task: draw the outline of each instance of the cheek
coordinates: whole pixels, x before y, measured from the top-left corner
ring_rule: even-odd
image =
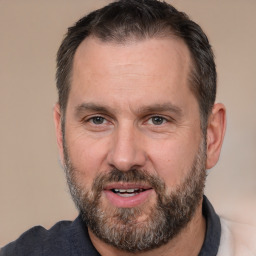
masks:
[[[177,187],[178,184],[181,184],[184,179],[188,174],[192,167],[194,159],[198,149],[197,146],[198,143],[189,143],[186,141],[171,140],[173,141],[167,141],[160,143],[154,143],[149,152],[149,157],[151,160],[152,165],[153,163],[153,168],[158,176],[163,179],[167,187],[170,189],[173,187]]]
[[[68,148],[68,152],[70,160],[76,171],[75,175],[77,180],[78,180],[83,184],[92,184],[93,181],[103,167],[102,166],[106,157],[106,145],[107,143],[102,140],[99,141],[91,139],[90,137],[83,134],[77,135],[74,136],[70,135],[66,137],[66,144]]]

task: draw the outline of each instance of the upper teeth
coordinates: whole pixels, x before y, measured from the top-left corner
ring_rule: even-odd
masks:
[[[133,192],[140,190],[138,189],[114,189],[115,192],[120,193],[135,193]]]

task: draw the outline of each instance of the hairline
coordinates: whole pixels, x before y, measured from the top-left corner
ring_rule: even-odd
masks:
[[[207,123],[208,118],[204,116],[201,108],[199,96],[195,87],[198,72],[196,69],[196,62],[190,48],[184,38],[183,38],[170,29],[165,29],[153,35],[148,35],[142,36],[134,34],[134,33],[126,37],[119,40],[114,38],[103,39],[95,33],[93,32],[84,38],[77,46],[73,54],[68,76],[67,82],[67,86],[68,90],[66,101],[64,106],[60,106],[62,126],[63,132],[64,134],[65,120],[66,120],[65,116],[72,84],[73,73],[74,69],[74,64],[75,56],[79,48],[84,41],[90,39],[94,39],[102,43],[108,44],[119,45],[128,45],[129,43],[133,43],[142,42],[146,40],[155,39],[172,39],[183,42],[186,47],[187,47],[189,56],[189,72],[187,78],[188,86],[191,92],[194,96],[197,102],[200,116],[200,127],[203,132]]]

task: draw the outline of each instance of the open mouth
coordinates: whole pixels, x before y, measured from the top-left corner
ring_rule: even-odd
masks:
[[[112,184],[105,187],[104,189],[104,193],[109,202],[113,205],[117,207],[126,208],[135,207],[142,204],[147,201],[154,190],[153,188],[148,185],[139,184],[117,183],[116,184]]]
[[[150,189],[151,188],[147,189],[139,188],[121,189],[115,188],[113,189],[111,189],[111,191],[118,195],[122,197],[131,197]]]

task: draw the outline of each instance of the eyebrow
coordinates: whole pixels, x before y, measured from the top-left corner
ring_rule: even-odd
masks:
[[[161,103],[153,104],[148,106],[144,106],[139,108],[138,111],[141,114],[147,113],[160,112],[171,112],[178,115],[182,115],[182,111],[183,112],[181,108],[169,102],[167,103]]]
[[[93,103],[82,103],[75,108],[75,112],[76,116],[78,116],[82,113],[87,111],[91,111],[96,112],[106,113],[106,114],[115,112],[115,110],[109,107],[106,107],[106,106]]]
[[[137,113],[141,115],[149,113],[166,112],[171,112],[173,113],[181,116],[183,112],[181,108],[169,102],[167,103],[159,103],[146,106],[143,106],[137,109],[136,112]],[[107,114],[114,114],[119,111],[118,110],[111,107],[108,107],[100,104],[92,103],[82,103],[75,108],[75,112],[76,116],[80,116],[81,114],[82,113],[88,111],[99,112]]]

